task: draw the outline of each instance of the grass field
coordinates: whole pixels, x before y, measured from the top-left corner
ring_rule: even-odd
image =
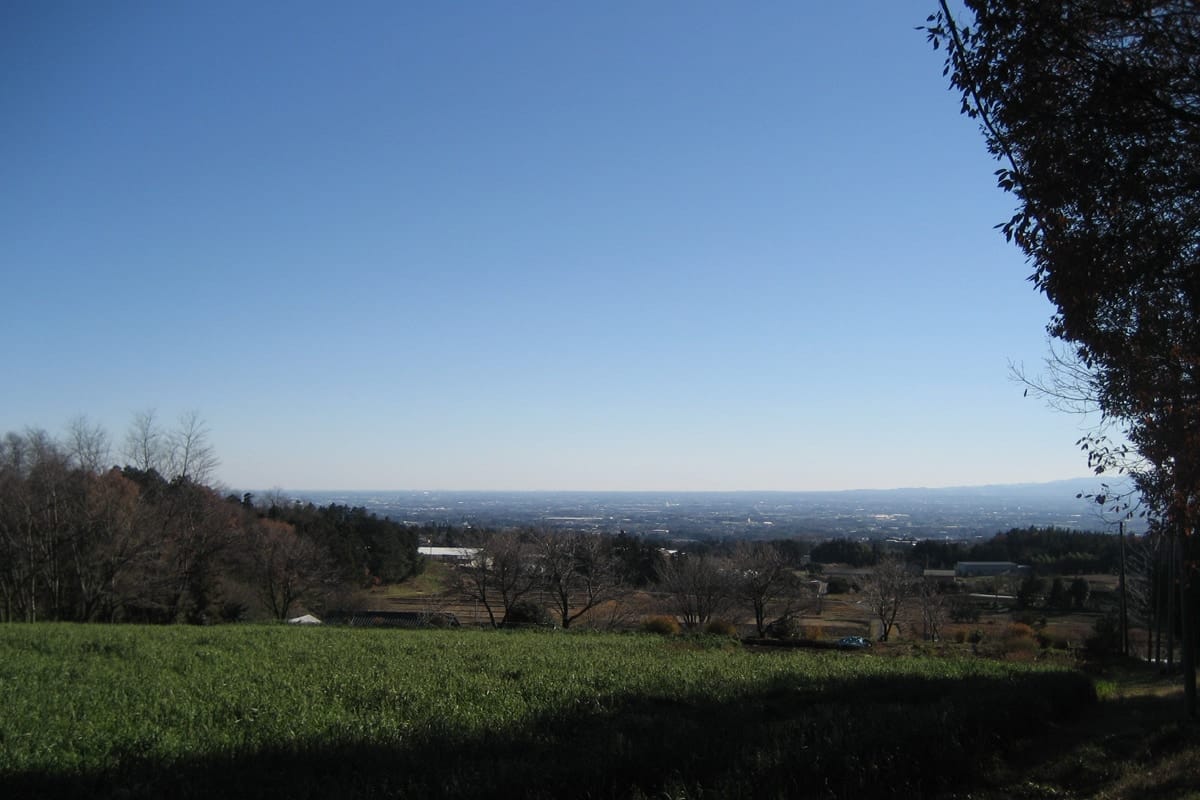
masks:
[[[636,797],[916,797],[971,784],[979,765],[1046,726],[1083,712],[1096,698],[1090,680],[1075,672],[968,659],[885,658],[834,652],[753,653],[723,639],[549,632],[405,631],[257,626],[211,628],[48,625],[0,625],[0,795],[11,797]]]

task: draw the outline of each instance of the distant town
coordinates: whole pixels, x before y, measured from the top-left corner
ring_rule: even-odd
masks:
[[[933,489],[858,490],[831,492],[529,492],[405,491],[311,491],[287,493],[291,498],[320,505],[334,503],[364,507],[375,514],[412,525],[449,525],[455,527],[545,527],[670,539],[773,539],[794,537],[971,541],[1013,528],[1054,527],[1083,531],[1115,532],[1121,515],[1107,511],[1090,496],[1101,491],[1101,479],[1078,479],[1048,483]],[[1126,521],[1129,532],[1143,532],[1146,524],[1135,515]]]

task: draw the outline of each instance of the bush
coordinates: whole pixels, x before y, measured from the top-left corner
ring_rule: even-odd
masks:
[[[1003,653],[1005,657],[1011,660],[1018,660],[1023,661],[1033,659],[1040,648],[1037,641],[1031,638],[1015,638],[1005,640],[1003,644]]]
[[[768,637],[781,640],[793,640],[801,637],[803,629],[798,619],[794,617],[784,617],[774,621],[767,626],[765,632]]]
[[[1018,622],[1015,622],[1008,625],[1004,633],[1004,638],[1007,640],[1026,638],[1034,640],[1034,631],[1030,625]]]
[[[511,606],[504,619],[504,626],[540,626],[553,627],[553,622],[545,608],[531,601],[519,601]]]
[[[248,608],[246,604],[238,601],[227,601],[221,605],[219,613],[220,620],[225,623],[232,623],[241,622],[245,620],[247,616]]]
[[[1000,645],[1000,654],[1009,659],[1022,660],[1027,660],[1033,657],[1039,649],[1039,645],[1032,627],[1023,623],[1011,623],[1005,628]]]
[[[825,639],[825,632],[823,626],[816,624],[817,625],[802,626],[800,632],[800,637],[805,640],[818,641]]]
[[[849,582],[844,577],[833,576],[827,582],[827,593],[831,595],[836,594],[843,594],[848,593],[851,587]]]
[[[1013,614],[1013,621],[1023,623],[1035,629],[1045,626],[1046,622],[1045,616],[1035,611],[1029,610],[1024,610]]]
[[[709,622],[705,629],[706,634],[729,637],[737,638],[738,634],[737,626],[726,620],[716,619]]]
[[[644,632],[662,635],[678,635],[681,631],[681,627],[678,621],[672,617],[659,615],[651,617],[645,620],[642,625],[642,629]]]
[[[1114,654],[1120,652],[1121,646],[1121,635],[1119,619],[1115,612],[1110,611],[1095,621],[1092,635],[1086,639],[1084,645],[1089,655],[1094,657]]]

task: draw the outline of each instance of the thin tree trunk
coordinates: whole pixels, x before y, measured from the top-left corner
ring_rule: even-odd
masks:
[[[1197,714],[1196,679],[1196,646],[1194,610],[1192,606],[1192,586],[1191,565],[1187,545],[1189,543],[1186,536],[1181,535],[1180,545],[1182,566],[1180,580],[1180,591],[1182,638],[1181,666],[1183,671],[1185,700],[1185,709],[1188,716],[1194,718]]]
[[[1167,624],[1166,628],[1167,640],[1167,672],[1173,672],[1174,666],[1174,648],[1177,574],[1177,559],[1176,555],[1177,535],[1173,530],[1168,545],[1167,607]]]
[[[1123,520],[1119,525],[1120,547],[1120,621],[1121,643],[1121,653],[1124,657],[1129,655],[1129,637],[1126,586],[1126,573],[1125,526]]]
[[[1196,643],[1194,613],[1191,607],[1191,582],[1186,569],[1182,577],[1180,590],[1182,637],[1181,667],[1183,674],[1186,714],[1194,719],[1197,715],[1196,656]]]
[[[1152,565],[1150,579],[1150,613],[1147,621],[1148,629],[1147,652],[1147,659],[1156,664],[1161,653],[1161,619],[1159,598],[1158,594],[1160,590],[1158,557],[1156,552]]]

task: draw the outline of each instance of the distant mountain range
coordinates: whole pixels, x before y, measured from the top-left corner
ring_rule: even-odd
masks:
[[[375,513],[401,521],[482,527],[547,526],[663,537],[720,537],[847,536],[865,538],[933,538],[972,539],[1015,528],[1052,526],[1102,532],[1116,531],[1117,516],[1083,495],[1100,493],[1104,478],[1083,478],[1042,483],[978,486],[806,492],[581,492],[399,491],[308,491],[291,493],[294,498],[322,505],[333,502],[367,508]],[[1108,481],[1110,492],[1130,490],[1127,480]],[[1144,523],[1136,518],[1127,523],[1128,531],[1144,531]]]

